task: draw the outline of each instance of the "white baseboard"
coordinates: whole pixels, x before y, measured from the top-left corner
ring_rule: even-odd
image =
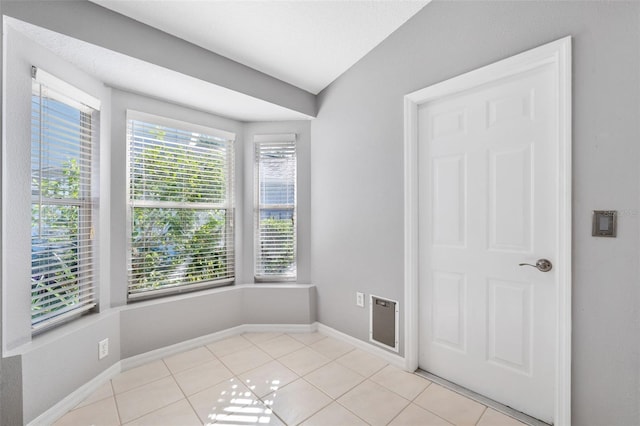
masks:
[[[317,322],[312,324],[246,324],[240,327],[244,328],[242,332],[244,333],[251,332],[267,332],[290,333],[309,333],[317,331]]]
[[[406,370],[406,365],[405,358],[380,348],[372,344],[361,340],[346,334],[320,323],[317,323],[317,331],[322,334],[341,340],[354,346],[366,352],[368,352],[385,360],[395,367]]]
[[[121,372],[121,363],[118,362],[113,365],[77,389],[62,400],[36,418],[29,422],[27,426],[48,426],[74,408],[90,395],[97,390],[107,381]]]

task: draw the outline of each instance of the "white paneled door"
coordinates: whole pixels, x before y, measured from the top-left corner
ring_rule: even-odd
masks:
[[[419,366],[425,370],[532,416],[549,422],[553,421],[557,309],[556,303],[557,269],[544,272],[521,263],[535,264],[538,259],[547,259],[552,263],[558,259],[558,203],[559,195],[557,90],[553,66],[544,64],[534,69],[422,104],[418,111],[419,191],[420,335]]]

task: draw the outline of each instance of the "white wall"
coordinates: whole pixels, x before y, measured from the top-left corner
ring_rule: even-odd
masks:
[[[529,2],[457,1],[434,1],[350,69],[319,95],[319,114],[312,124],[312,280],[318,291],[318,319],[322,323],[366,341],[368,334],[368,313],[354,304],[356,290],[403,301],[403,96],[421,88],[568,35],[573,35],[573,159],[574,163],[573,242],[573,425],[639,425],[639,372],[638,257],[640,249],[638,218],[640,186],[639,168],[640,152],[640,2],[533,1]],[[621,212],[617,239],[591,238],[590,218],[593,209],[615,209]]]

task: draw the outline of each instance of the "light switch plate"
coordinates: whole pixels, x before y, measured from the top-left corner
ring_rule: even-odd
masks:
[[[593,211],[592,222],[592,236],[603,237],[617,237],[617,211],[613,210],[601,211]]]

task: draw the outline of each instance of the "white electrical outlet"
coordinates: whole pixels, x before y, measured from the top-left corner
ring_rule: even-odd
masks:
[[[107,338],[103,340],[99,342],[98,341],[99,347],[99,359],[102,359],[109,355],[109,339]]]
[[[356,292],[356,305],[359,307],[364,307],[364,294],[360,292]]]

